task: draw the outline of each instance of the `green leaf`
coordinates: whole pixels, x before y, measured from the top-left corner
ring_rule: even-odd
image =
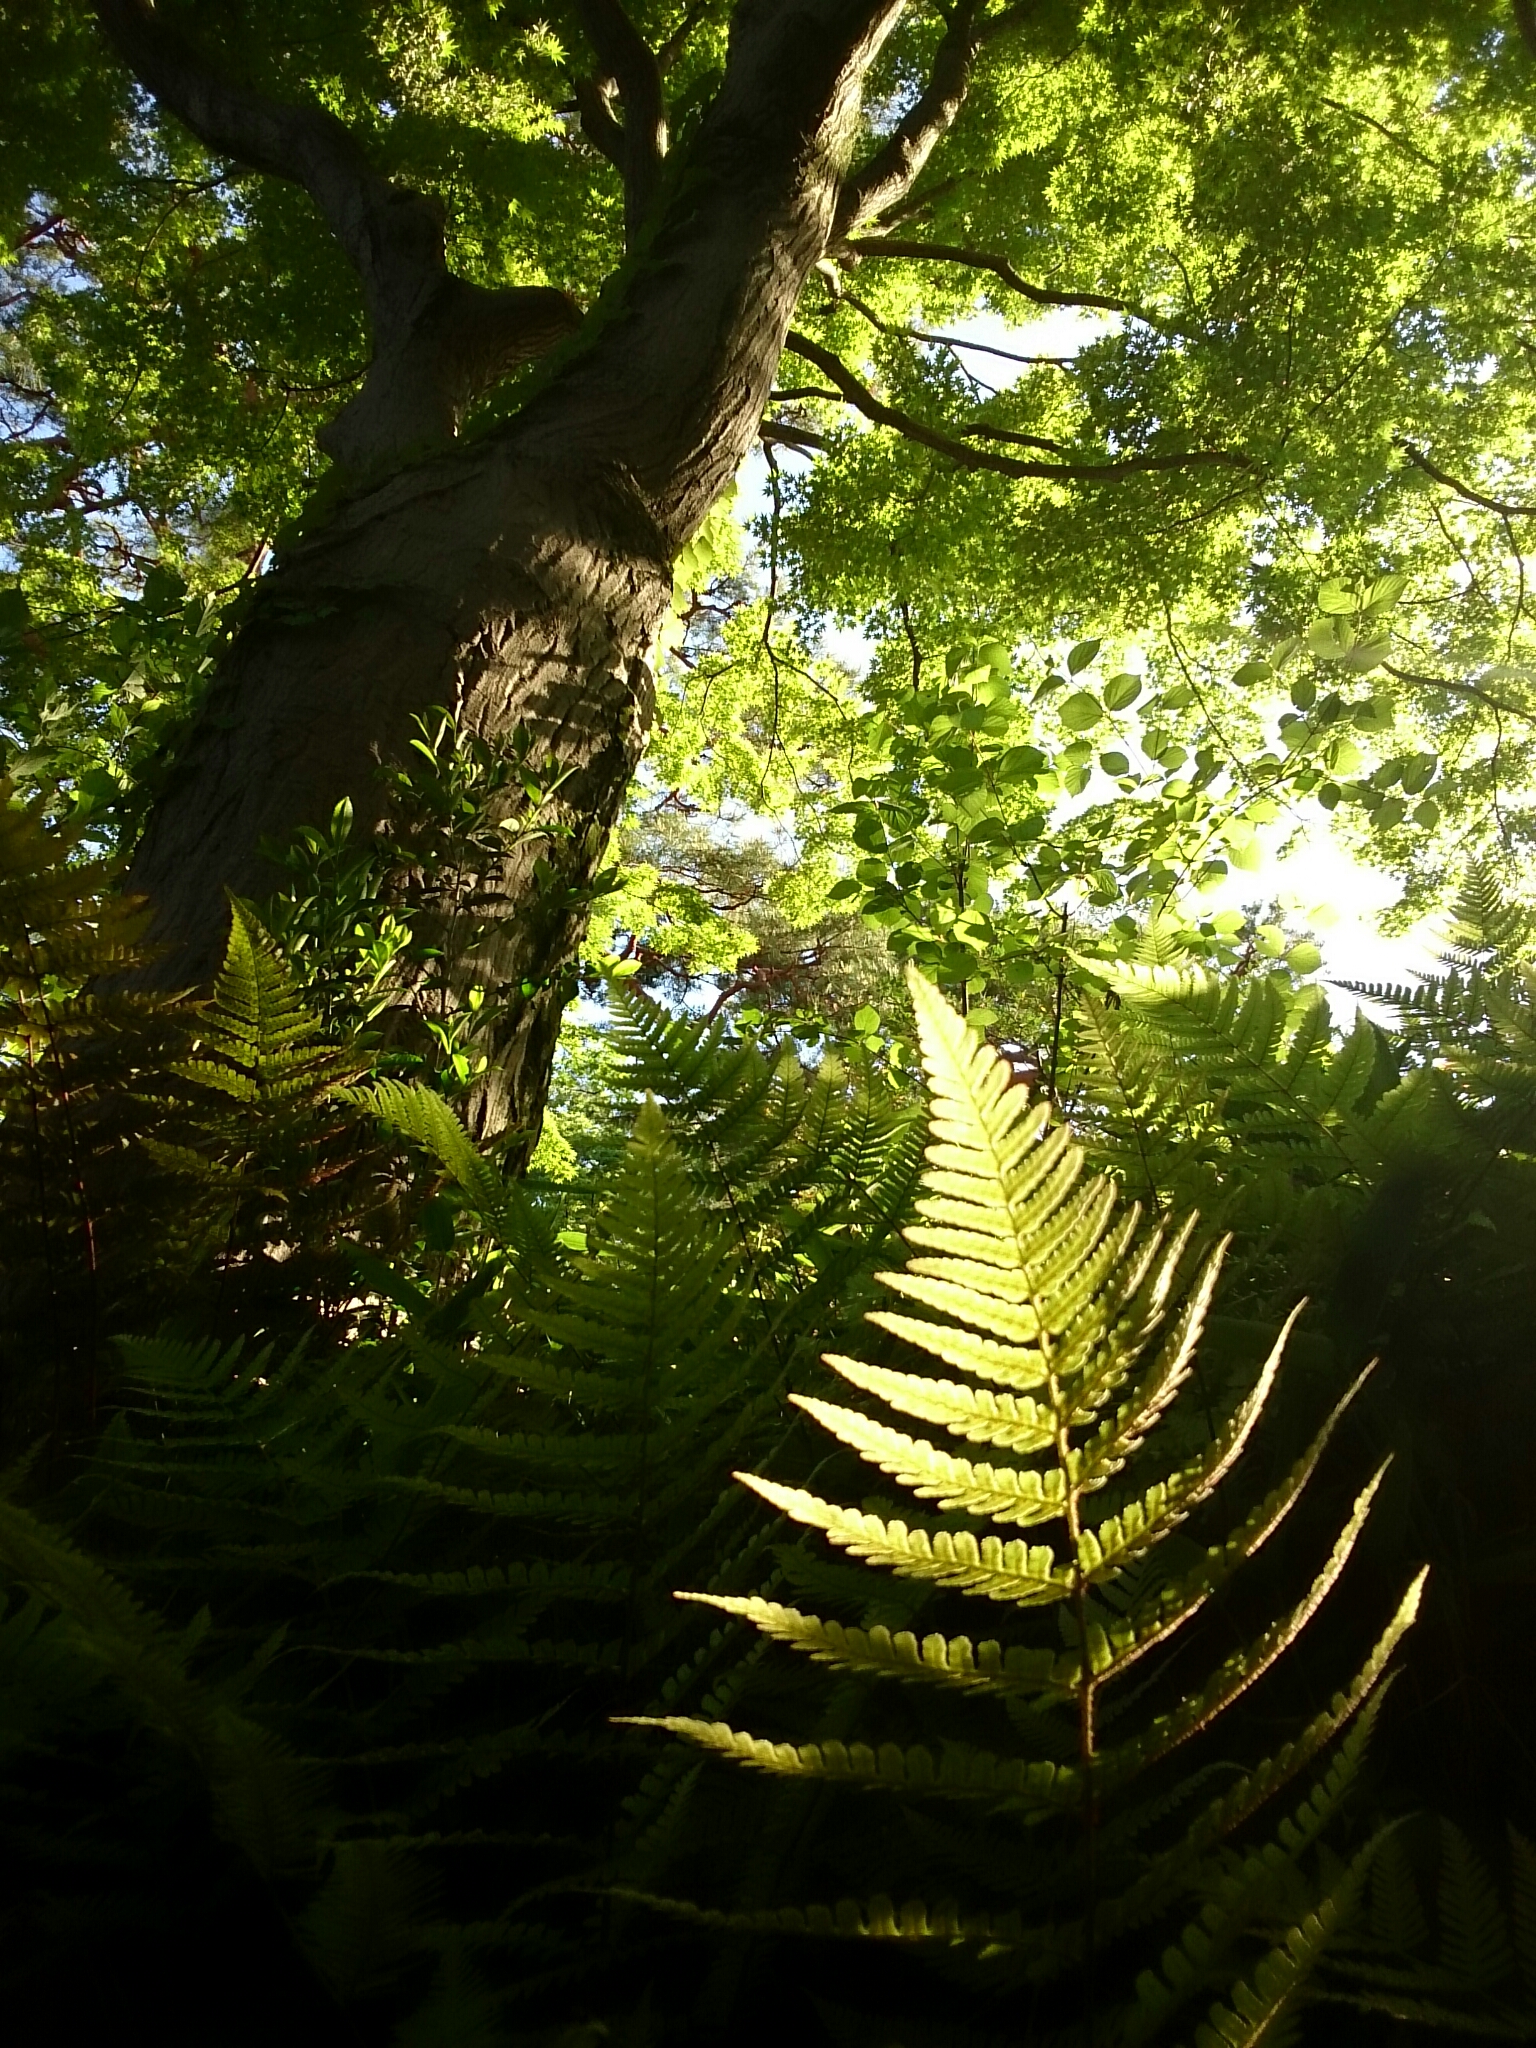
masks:
[[[1087,732],[1102,721],[1104,710],[1098,698],[1090,692],[1080,690],[1066,698],[1059,707],[1058,715],[1063,726],[1071,732]]]
[[[1103,642],[1099,639],[1091,639],[1075,645],[1070,651],[1067,658],[1067,668],[1070,675],[1076,675],[1093,662],[1100,650]]]
[[[1357,730],[1370,733],[1384,732],[1391,728],[1395,719],[1395,706],[1390,698],[1377,697],[1362,701],[1354,706],[1351,713],[1351,720]]]
[[[1365,594],[1362,609],[1367,614],[1382,613],[1394,607],[1402,595],[1410,579],[1406,573],[1395,573],[1377,577]]]
[[[1103,703],[1110,712],[1118,712],[1127,708],[1136,701],[1143,687],[1143,678],[1133,673],[1122,672],[1108,679],[1103,688]]]

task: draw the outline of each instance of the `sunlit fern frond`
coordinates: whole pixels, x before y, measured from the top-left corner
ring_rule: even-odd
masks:
[[[751,1734],[725,1721],[676,1714],[644,1720],[774,1779],[849,1783],[1026,1818],[1054,1842],[1053,1941],[1096,1890],[1079,1950],[1085,1968],[1100,1936],[1155,1918],[1208,1878],[1225,1840],[1367,1709],[1419,1599],[1417,1579],[1357,1679],[1295,1742],[1173,1833],[1115,1830],[1135,1785],[1151,1773],[1167,1811],[1167,1760],[1223,1717],[1293,1645],[1340,1578],[1370,1511],[1380,1474],[1366,1486],[1303,1595],[1200,1680],[1186,1670],[1170,1689],[1161,1652],[1266,1541],[1301,1496],[1352,1388],[1292,1471],[1229,1529],[1164,1575],[1132,1569],[1226,1491],[1276,1381],[1289,1323],[1245,1394],[1211,1422],[1205,1444],[1168,1460],[1163,1425],[1188,1394],[1226,1243],[1194,1253],[1193,1221],[1144,1229],[1045,1104],[1032,1104],[1006,1064],[915,974],[910,981],[930,1093],[930,1139],[907,1265],[879,1277],[905,1304],[868,1317],[885,1338],[922,1355],[922,1370],[828,1354],[825,1361],[861,1405],[805,1394],[791,1397],[844,1451],[838,1471],[873,1466],[915,1502],[912,1514],[847,1504],[755,1474],[738,1475],[758,1497],[854,1558],[932,1589],[933,1627],[833,1621],[776,1598],[721,1593],[684,1596],[738,1617],[822,1667],[876,1684],[892,1734],[803,1740]],[[1253,1953],[1252,1932],[1270,1916],[1228,1885],[1229,1939],[1196,1929],[1187,1945],[1207,1958],[1164,1989],[1171,2011],[1203,1991],[1223,1996],[1207,2025],[1255,2042],[1302,1994],[1346,1897],[1293,1876],[1344,1783],[1343,1777],[1258,1855],[1251,1881],[1282,1864],[1302,1887],[1304,1910],[1281,1944]],[[1273,1065],[1299,1044],[1291,1070],[1326,1099],[1331,1074],[1307,1007],[1293,1016],[1261,997],[1248,1011],[1202,991],[1196,1009]],[[968,1917],[912,1908],[912,1939],[985,1921],[992,1943],[1011,1903],[1000,1899]],[[1106,1723],[1104,1692],[1135,1666],[1152,1691],[1130,1719]],[[1003,1610],[1013,1623],[985,1636],[938,1624],[966,1598]],[[825,1931],[868,1932],[868,1913],[835,1908]],[[1013,1940],[1020,1953],[1043,1950],[1025,1915]],[[1363,1086],[1356,1050],[1336,1091]],[[1055,1610],[1048,1635],[1029,1628],[1032,1610]],[[1119,1605],[1101,1595],[1122,1581],[1132,1590]],[[1036,1956],[1036,1981],[1061,1973]],[[1007,1725],[1017,1746],[996,1746]]]
[[[356,1073],[358,1065],[327,1040],[318,1014],[310,1008],[273,942],[247,908],[237,901],[231,905],[231,926],[225,954],[210,999],[200,1008],[195,1052],[176,1069],[182,1076],[239,1104],[269,1110],[289,1102],[310,1101],[337,1088]]]
[[[1509,894],[1501,867],[1492,860],[1480,860],[1468,872],[1451,904],[1446,922],[1444,964],[1465,973],[1475,971],[1494,978],[1527,963],[1536,944],[1536,912]]]
[[[140,1141],[158,1165],[200,1189],[204,1255],[219,1261],[265,1258],[269,1246],[280,1246],[283,1260],[299,1245],[317,1276],[330,1264],[337,1237],[356,1230],[366,1215],[366,1120],[345,1092],[362,1063],[347,1047],[332,1043],[269,936],[244,904],[234,901],[225,955],[210,996],[192,1007],[192,1049],[169,1067],[167,1113],[158,1134]]]

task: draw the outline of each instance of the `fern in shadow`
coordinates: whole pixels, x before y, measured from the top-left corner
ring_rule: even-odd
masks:
[[[225,1270],[262,1253],[274,1284],[296,1265],[271,1253],[349,1182],[323,1173],[332,1146],[382,1124],[451,1195],[459,1225],[451,1251],[403,1258],[345,1242],[351,1299],[305,1343],[157,1336],[122,1341],[109,1425],[71,1485],[12,1505],[0,1523],[0,1574],[18,1602],[0,1632],[26,1670],[22,1694],[55,1701],[46,1726],[0,1689],[0,1728],[31,1785],[8,1810],[8,1840],[35,1856],[41,1882],[15,1910],[13,1998],[59,1980],[51,1917],[67,1898],[97,1896],[102,1983],[193,1943],[225,1971],[239,1968],[236,1926],[260,1927],[286,2011],[372,2034],[405,2014],[410,2039],[504,2039],[510,2026],[586,2024],[670,1977],[655,1919],[618,1908],[614,1887],[649,1883],[698,1818],[698,1774],[670,1766],[613,1714],[721,1709],[753,1660],[752,1647],[669,1596],[679,1577],[733,1594],[765,1580],[770,1536],[728,1473],[784,1446],[786,1377],[842,1330],[841,1292],[904,1209],[915,1159],[908,1122],[878,1117],[848,1080],[752,1071],[727,1184],[654,1100],[643,1104],[624,1156],[572,1225],[563,1199],[521,1183],[472,1143],[450,1104],[420,1086],[346,1082],[350,1059],[329,1046],[254,927],[239,923],[229,971],[172,1080],[182,1114],[202,1120],[192,1159],[164,1150],[168,1170],[219,1224]],[[674,1098],[722,1088],[712,1053],[663,1083]],[[140,1869],[134,1910],[112,1892],[112,1871]],[[187,1899],[175,1872],[197,1871],[201,1894]]]

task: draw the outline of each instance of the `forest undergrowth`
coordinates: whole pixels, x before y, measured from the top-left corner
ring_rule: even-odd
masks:
[[[624,1145],[555,1175],[472,1141],[444,1084],[314,983],[242,904],[208,999],[131,993],[140,918],[70,835],[16,804],[0,810],[0,1170],[4,1205],[0,1681],[7,1863],[2,1980],[16,2022],[76,2039],[131,2012],[169,2041],[318,2035],[370,2043],[931,2043],[1376,2042],[1440,2027],[1489,2039],[1536,2039],[1536,1762],[1531,1749],[1530,1329],[1536,1309],[1536,994],[1528,928],[1485,874],[1469,881],[1446,974],[1338,1032],[1321,991],[1285,965],[1217,978],[1185,958],[1075,962],[1067,1117],[913,971],[911,1069],[740,1041],[615,982],[607,995],[605,1124]]]

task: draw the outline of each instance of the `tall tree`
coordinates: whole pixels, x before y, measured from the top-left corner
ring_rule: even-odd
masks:
[[[916,663],[946,579],[971,606],[991,575],[1045,627],[1142,584],[1149,607],[1199,588],[1230,609],[1259,540],[1283,595],[1307,522],[1350,538],[1369,566],[1383,489],[1525,511],[1485,486],[1529,393],[1515,299],[1529,266],[1507,230],[1525,191],[1518,108],[1527,62],[1511,16],[1458,2],[1096,8],[1079,0],[746,0],[636,6],[581,0],[537,22],[463,0],[404,0],[343,19],[307,0],[100,0],[94,24],[71,4],[21,29],[31,155],[9,174],[24,314],[5,326],[24,553],[44,583],[112,524],[107,577],[193,549],[262,565],[269,524],[307,489],[309,406],[349,393],[316,440],[334,468],[245,594],[210,687],[137,845],[132,879],[153,897],[169,975],[205,975],[221,945],[227,889],[258,894],[271,876],[261,849],[350,799],[363,819],[378,807],[376,770],[434,704],[529,758],[551,794],[508,840],[500,921],[454,971],[492,991],[495,1026],[481,1120],[534,1127],[599,859],[646,740],[673,565],[756,441],[829,451],[786,513],[785,536],[808,601],[898,620]],[[933,322],[974,309],[980,294],[1001,311],[1098,315],[1101,339],[1075,354],[1038,352],[1013,384],[990,386]]]

